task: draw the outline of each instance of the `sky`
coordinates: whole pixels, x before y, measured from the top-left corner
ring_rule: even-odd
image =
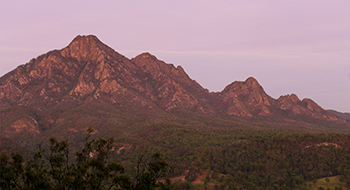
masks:
[[[189,76],[205,88],[215,92],[223,90],[225,86],[235,81],[243,81],[251,76],[257,79],[267,93],[273,98],[294,93],[301,99],[310,98],[325,109],[332,109],[343,112],[350,112],[350,0],[302,0],[298,1],[292,0],[183,0],[172,1],[168,0],[99,0],[52,1],[36,0],[0,0],[0,76],[1,76],[36,57],[51,50],[65,48],[76,35],[96,35],[101,41],[128,58],[132,58],[144,52],[149,52],[159,59],[176,66],[181,65]]]

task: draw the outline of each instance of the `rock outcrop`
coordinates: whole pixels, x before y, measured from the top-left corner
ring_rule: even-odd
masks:
[[[291,95],[282,96],[277,99],[277,102],[276,107],[289,112],[289,115],[304,115],[311,116],[317,118],[331,120],[333,121],[342,120],[342,119],[335,115],[323,109],[312,100],[310,99],[304,98],[306,99],[300,100],[295,94],[291,94]]]
[[[148,53],[144,53],[130,60],[141,68],[145,76],[144,81],[148,91],[145,95],[149,98],[158,103],[159,106],[167,111],[169,111],[174,108],[181,107],[208,114],[213,113],[213,108],[206,104],[203,96],[206,92],[198,83],[189,78],[189,77],[181,66],[176,67],[171,64],[167,64],[164,62],[159,60],[154,56]]]
[[[226,87],[222,92],[211,93],[189,77],[181,66],[175,66],[159,60],[153,55],[144,53],[132,59],[128,59],[103,43],[96,36],[77,36],[69,45],[61,50],[53,50],[32,60],[24,65],[18,67],[0,78],[0,111],[10,113],[12,109],[19,107],[24,110],[32,110],[20,116],[10,119],[2,118],[8,126],[12,126],[13,130],[22,131],[27,129],[37,135],[41,130],[49,127],[58,121],[60,115],[56,114],[47,118],[41,118],[38,114],[54,107],[64,113],[66,109],[89,102],[103,102],[124,113],[137,114],[153,111],[161,114],[170,113],[175,109],[186,109],[194,113],[214,116],[224,114],[245,118],[262,117],[286,117],[286,114],[280,115],[274,110],[280,110],[288,113],[287,116],[304,115],[334,121],[344,121],[344,120],[324,110],[313,101],[309,99],[300,100],[295,94],[280,97],[276,100],[267,95],[257,80],[251,77],[243,82],[234,82]]]
[[[244,82],[234,82],[227,86],[222,92],[218,93],[213,99],[213,103],[217,105],[219,110],[231,115],[246,117],[251,117],[259,115],[260,116],[265,116],[271,114],[268,108],[272,103],[273,99],[267,95],[257,80],[251,77]]]

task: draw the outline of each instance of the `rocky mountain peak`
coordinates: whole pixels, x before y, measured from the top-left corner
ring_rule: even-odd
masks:
[[[106,45],[101,42],[96,36],[91,35],[85,36],[81,36],[79,35],[72,40],[72,41],[68,46],[68,47],[70,50],[74,50],[77,52],[90,51],[96,48],[106,46]]]
[[[258,116],[266,116],[293,117],[297,114],[330,120],[339,120],[333,114],[326,112],[312,100],[308,99],[301,100],[294,94],[283,96],[276,100],[267,95],[263,88],[255,78],[249,77],[243,82],[234,82],[227,86],[222,92],[210,93],[189,77],[181,66],[175,66],[160,60],[155,56],[147,52],[141,54],[130,60],[101,42],[96,36],[89,35],[87,36],[78,36],[66,47],[60,50],[53,50],[32,60],[28,63],[19,67],[0,78],[0,110],[10,109],[19,106],[34,112],[43,113],[58,105],[62,105],[62,112],[76,104],[94,103],[98,105],[103,102],[111,106],[112,110],[123,112],[127,114],[145,113],[151,110],[168,114],[174,109],[184,110],[213,116],[217,114],[224,114],[247,118]],[[43,117],[38,119],[38,124],[40,119],[48,123],[54,123],[59,120],[48,121]],[[44,128],[50,127],[45,124]]]
[[[301,101],[298,97],[297,95],[293,94],[289,95],[280,96],[278,99],[278,101],[283,102],[287,102],[296,103]]]
[[[153,59],[157,59],[156,56],[155,56],[148,52],[143,52],[145,53],[142,53],[139,55],[135,57],[149,58]]]
[[[246,85],[252,87],[261,87],[261,86],[255,78],[251,77],[250,77],[246,79],[244,83]]]
[[[243,82],[234,82],[229,85],[221,92],[217,94],[217,98],[215,99],[220,100],[213,103],[220,105],[220,110],[225,110],[227,114],[231,115],[247,117],[252,117],[255,115],[266,115],[271,113],[267,107],[272,105],[273,99],[267,95],[257,80],[252,77],[250,77]]]
[[[307,98],[305,98],[301,100],[294,94],[290,94],[292,95],[287,95],[279,97],[277,100],[277,107],[282,110],[285,110],[294,115],[311,115],[312,117],[319,118],[336,121],[336,120],[345,122],[344,121],[343,119],[339,118],[332,114],[324,110],[312,100]]]
[[[207,105],[202,98],[203,94],[205,91],[199,84],[191,79],[186,73],[181,66],[176,67],[172,64],[165,63],[165,62],[160,60],[155,56],[147,52],[139,55],[130,60],[137,66],[146,74],[145,81],[149,82],[150,86],[152,90],[152,94],[156,96],[160,107],[164,108],[168,111],[174,108],[180,108],[178,107],[193,109],[195,106],[199,112],[206,113],[212,112],[210,106]],[[148,98],[153,98],[152,96]]]
[[[100,41],[97,37],[93,35],[82,36],[78,35],[80,36],[75,37],[71,43],[65,48],[61,51],[62,56],[74,58],[81,62],[82,61],[101,61],[105,56],[110,59],[110,54],[118,54],[118,56],[122,56],[106,45]]]
[[[300,101],[300,100],[296,94],[291,94],[290,97],[293,102],[297,102]]]
[[[244,82],[240,81],[236,81],[225,87],[225,88],[221,93],[235,92],[239,92],[244,94],[248,94],[253,92],[254,90],[254,93],[262,94],[266,94],[262,87],[256,79],[252,77],[248,77]]]
[[[172,64],[168,64],[163,61],[160,60],[155,56],[147,52],[141,54],[137,56],[131,60],[133,62],[142,69],[142,70],[151,74],[153,78],[157,78],[162,77],[165,75],[177,81],[181,81],[185,80],[186,81],[191,80],[185,72],[181,66],[176,67]]]
[[[95,42],[99,43],[102,43],[96,36],[92,35],[79,35],[75,37],[69,45],[75,44],[78,43],[82,44],[97,43]]]

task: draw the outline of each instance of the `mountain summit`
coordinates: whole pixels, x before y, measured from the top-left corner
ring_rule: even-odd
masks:
[[[311,118],[332,121],[345,122],[343,119],[323,109],[310,99],[301,100],[294,94],[280,97],[276,100],[267,95],[262,86],[252,76],[243,82],[234,82],[229,85],[221,92],[213,93],[205,89],[189,77],[181,66],[175,66],[164,62],[149,53],[143,53],[132,59],[127,58],[101,42],[96,36],[78,36],[66,47],[60,50],[54,50],[31,60],[27,63],[18,67],[0,78],[0,96],[1,126],[5,136],[10,136],[17,132],[25,131],[35,134],[39,134],[46,130],[68,126],[92,124],[117,128],[126,125],[131,121],[140,120],[151,123],[168,122],[178,122],[195,115],[228,120],[262,118],[278,119],[280,121],[293,121],[303,118],[303,122],[308,122],[307,118]]]

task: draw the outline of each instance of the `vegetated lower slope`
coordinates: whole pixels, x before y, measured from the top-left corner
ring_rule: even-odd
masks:
[[[63,140],[68,140],[72,153],[86,141],[86,128],[93,127],[96,131],[95,137],[115,137],[119,148],[114,157],[127,165],[132,173],[131,161],[144,152],[162,152],[170,162],[177,166],[177,175],[189,169],[196,174],[203,170],[232,175],[240,186],[245,185],[241,180],[253,183],[254,179],[266,180],[266,175],[271,175],[267,184],[272,185],[276,183],[280,187],[291,182],[288,177],[301,174],[305,180],[317,177],[343,173],[345,171],[332,169],[348,165],[349,137],[345,134],[314,134],[325,132],[350,133],[350,126],[345,120],[323,109],[310,99],[301,100],[294,94],[274,99],[267,95],[257,80],[251,77],[243,82],[234,82],[226,87],[222,92],[213,93],[203,88],[195,81],[189,78],[181,66],[176,67],[159,60],[149,53],[144,53],[132,59],[128,59],[104,44],[94,36],[78,36],[64,49],[51,51],[19,67],[0,78],[0,100],[1,150],[28,152],[36,150],[39,144],[45,144],[51,136]],[[320,166],[313,164],[305,170],[305,166],[298,166],[299,171],[276,172],[281,168],[292,168],[307,156],[314,162],[323,162],[323,169],[315,170]],[[334,143],[342,147],[334,149],[330,146],[316,146],[306,150],[305,146],[323,143]],[[298,152],[309,152],[313,150],[310,154],[306,153],[295,159],[286,159]],[[241,168],[242,163],[237,160],[243,158],[250,163],[248,168]],[[327,159],[332,154],[337,154],[335,165]],[[326,158],[319,158],[314,151],[318,147],[323,149],[316,153]],[[234,154],[231,150],[236,150],[241,154]],[[296,185],[302,185],[299,178]],[[258,177],[250,177],[254,172]],[[256,155],[258,149],[263,151]]]
[[[343,175],[349,171],[350,157],[350,138],[349,134],[295,134],[279,133],[264,131],[257,132],[247,131],[238,133],[229,129],[217,129],[215,132],[172,125],[153,125],[148,127],[148,130],[139,135],[140,143],[138,149],[142,150],[141,146],[145,146],[144,151],[157,151],[161,152],[169,162],[175,165],[175,176],[184,174],[187,182],[191,182],[205,174],[208,177],[203,180],[226,188],[230,185],[237,188],[242,187],[248,189],[257,189],[255,188],[268,189],[273,188],[278,189],[282,189],[287,187],[291,189],[301,189],[306,186],[305,181],[310,181],[314,179],[336,175]],[[134,147],[128,145],[123,146],[129,148],[119,154],[118,157],[128,163],[132,157],[128,157],[129,153],[134,151]]]
[[[341,175],[345,180],[350,180],[350,134],[323,133],[319,134],[277,132],[270,130],[239,130],[235,128],[219,127],[215,128],[197,127],[191,127],[172,124],[153,124],[136,126],[120,131],[115,131],[115,149],[110,155],[110,159],[121,163],[130,175],[135,174],[137,160],[142,155],[151,155],[156,152],[160,152],[174,170],[169,176],[175,179],[179,176],[184,176],[184,181],[174,181],[176,189],[191,189],[193,181],[201,177],[203,182],[201,189],[215,185],[223,189],[235,189],[239,188],[248,189],[307,189],[306,183],[315,179],[337,175]],[[85,143],[87,133],[74,137]],[[43,149],[48,147],[47,141],[41,144]],[[101,132],[97,131],[93,137],[101,136]],[[69,146],[71,151],[73,147]]]

